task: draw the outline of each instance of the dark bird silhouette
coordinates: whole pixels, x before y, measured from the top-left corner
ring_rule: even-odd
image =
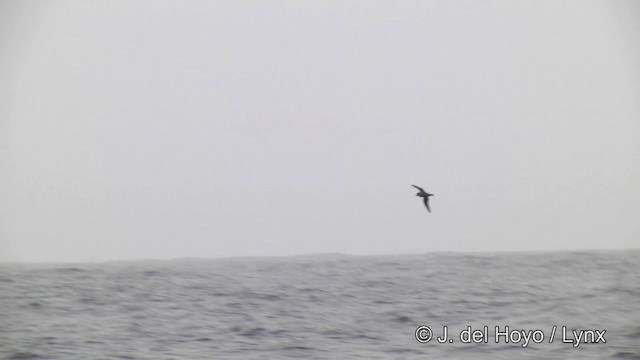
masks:
[[[411,185],[414,187],[420,191],[420,192],[415,195],[421,197],[422,197],[425,205],[428,211],[431,212],[429,205],[429,197],[435,195],[426,192],[421,188],[415,185]]]

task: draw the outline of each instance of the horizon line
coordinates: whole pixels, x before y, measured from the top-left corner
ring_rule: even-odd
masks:
[[[575,250],[573,249],[551,250],[498,250],[476,251],[452,251],[454,250],[413,253],[393,253],[371,254],[355,254],[336,252],[312,253],[305,253],[286,255],[239,255],[207,257],[193,256],[185,256],[166,258],[143,258],[121,259],[111,259],[88,261],[57,261],[53,260],[41,261],[0,261],[0,265],[56,265],[89,264],[121,263],[124,262],[165,262],[190,260],[213,261],[219,260],[260,259],[308,258],[336,257],[370,258],[375,257],[400,256],[404,257],[411,256],[438,255],[478,255],[482,256],[494,254],[534,254],[557,253],[583,253],[606,252],[640,251],[640,247],[636,248],[595,248]]]

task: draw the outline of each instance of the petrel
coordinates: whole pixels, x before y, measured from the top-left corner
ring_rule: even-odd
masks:
[[[424,203],[428,211],[431,212],[429,206],[429,197],[435,195],[426,192],[421,188],[415,185],[411,185],[414,187],[420,191],[420,192],[415,195],[421,197],[424,199]]]

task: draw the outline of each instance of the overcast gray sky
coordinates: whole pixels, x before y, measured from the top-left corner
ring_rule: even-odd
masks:
[[[0,3],[0,83],[1,199],[0,261],[95,261],[121,259],[311,254],[315,253],[390,254],[441,251],[491,251],[640,248],[640,1],[227,1],[5,1]],[[410,183],[435,194],[428,214]]]

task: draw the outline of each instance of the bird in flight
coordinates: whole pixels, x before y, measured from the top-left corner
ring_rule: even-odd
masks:
[[[428,211],[431,212],[429,205],[429,197],[435,195],[426,192],[421,188],[415,185],[411,185],[414,187],[420,191],[420,192],[415,195],[421,197],[422,197],[424,201],[424,203]]]

